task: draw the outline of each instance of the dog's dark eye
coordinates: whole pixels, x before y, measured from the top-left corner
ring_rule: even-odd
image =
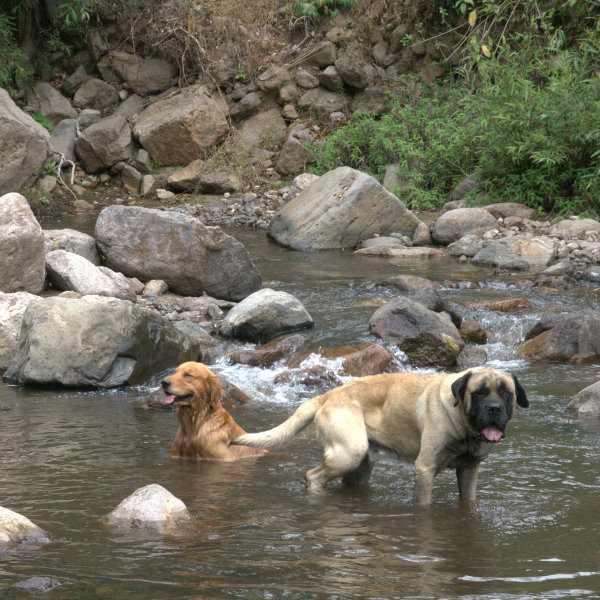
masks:
[[[505,390],[501,392],[501,394],[502,398],[508,401],[509,400],[510,400],[512,396],[511,392]]]
[[[487,393],[486,391],[482,390],[477,390],[472,393],[472,397],[477,400],[480,400],[486,397]]]

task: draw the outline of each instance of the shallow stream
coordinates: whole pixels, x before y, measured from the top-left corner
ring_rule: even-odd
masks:
[[[514,346],[543,313],[598,306],[597,294],[589,287],[559,294],[530,289],[517,277],[495,278],[490,271],[443,260],[406,261],[336,252],[304,253],[287,251],[267,241],[263,234],[237,230],[231,233],[246,245],[269,287],[290,292],[300,298],[316,321],[309,335],[319,345],[334,346],[372,341],[367,324],[374,309],[355,308],[355,302],[379,296],[394,297],[392,289],[372,287],[372,283],[396,274],[413,274],[439,281],[451,279],[461,284],[460,289],[444,289],[443,298],[455,300],[527,296],[535,309],[512,313],[472,312],[491,335],[486,347],[491,365],[517,374],[532,404],[528,410],[518,410],[503,439],[480,469],[477,504],[469,509],[458,505],[455,477],[450,470],[436,479],[433,505],[429,511],[412,507],[413,469],[382,455],[367,488],[352,491],[333,484],[324,495],[314,496],[304,490],[304,472],[319,463],[322,454],[311,427],[283,453],[231,463],[171,460],[168,453],[178,425],[174,413],[137,409],[135,403],[149,394],[161,374],[146,387],[103,392],[51,391],[0,385],[0,425],[4,451],[0,454],[0,505],[25,515],[52,535],[52,543],[36,548],[22,547],[0,557],[0,598],[30,597],[30,593],[11,586],[32,576],[54,577],[63,584],[43,597],[67,599],[268,598],[446,598],[459,599],[600,598],[600,534],[600,424],[566,420],[563,409],[574,394],[600,378],[600,366],[533,365],[516,359]],[[97,521],[140,486],[157,482],[183,500],[195,517],[193,524],[178,536],[108,530]],[[268,370],[223,364],[212,367],[248,393],[254,401],[230,411],[247,431],[258,431],[280,423],[315,392],[305,387],[273,384],[280,367]],[[45,223],[46,228],[72,227],[90,232],[91,223]]]

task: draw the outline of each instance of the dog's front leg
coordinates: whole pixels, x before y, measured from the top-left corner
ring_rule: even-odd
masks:
[[[423,506],[429,506],[431,503],[434,480],[436,473],[436,467],[432,465],[421,463],[418,458],[415,464],[415,504]]]
[[[480,462],[474,461],[466,465],[457,468],[456,471],[459,490],[459,497],[462,502],[473,503],[476,498],[476,487]]]

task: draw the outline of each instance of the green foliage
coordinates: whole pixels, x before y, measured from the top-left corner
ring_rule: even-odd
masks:
[[[39,111],[35,111],[32,115],[35,120],[45,128],[49,130],[51,133],[53,130],[53,124],[51,120],[43,116]]]
[[[51,176],[55,178],[59,177],[58,176],[58,165],[56,161],[49,161],[44,167],[42,171],[42,175],[43,177],[47,176]]]
[[[66,27],[74,26],[89,22],[91,15],[90,6],[94,3],[93,0],[63,0],[60,5],[59,10],[59,17]]]
[[[323,15],[334,18],[339,14],[339,7],[343,7],[350,8],[356,5],[356,0],[310,0],[309,2],[299,1],[294,3],[294,11],[301,17],[308,17],[314,20],[316,20]]]
[[[441,205],[450,191],[468,174],[477,171],[483,186],[485,201],[511,201],[522,202],[537,209],[562,213],[576,213],[600,210],[600,81],[591,68],[597,55],[592,44],[581,44],[579,48],[548,52],[522,38],[519,50],[504,49],[496,57],[478,64],[477,85],[467,71],[462,81],[423,88],[420,99],[412,92],[408,80],[402,80],[400,93],[392,99],[390,112],[379,119],[366,115],[359,115],[331,136],[317,160],[316,168],[319,173],[345,164],[381,177],[388,164],[399,163],[407,174],[408,183],[401,196],[412,208],[426,209]]]
[[[0,88],[5,88],[12,92],[14,84],[21,85],[27,85],[31,83],[33,72],[29,62],[29,58],[23,50],[19,48],[14,37],[14,20],[6,14],[0,12]]]

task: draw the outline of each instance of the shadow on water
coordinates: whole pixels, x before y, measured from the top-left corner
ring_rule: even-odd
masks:
[[[456,301],[526,295],[535,308],[508,314],[470,311],[491,333],[486,349],[494,366],[518,373],[532,403],[529,411],[518,411],[503,440],[482,467],[477,504],[471,508],[459,506],[453,473],[443,473],[436,482],[431,510],[412,507],[413,469],[385,455],[376,464],[369,487],[353,491],[334,485],[319,497],[306,493],[303,474],[319,462],[322,454],[311,427],[283,453],[231,463],[170,460],[169,451],[178,423],[171,412],[140,410],[135,403],[151,391],[145,387],[104,392],[51,391],[0,385],[0,424],[4,449],[0,457],[0,505],[24,514],[52,534],[52,542],[39,548],[21,547],[0,556],[0,598],[30,598],[33,593],[10,586],[34,576],[52,577],[64,584],[43,596],[63,599],[178,598],[459,598],[464,599],[599,598],[600,570],[595,552],[600,526],[598,513],[600,432],[597,422],[572,422],[564,417],[564,408],[573,394],[600,378],[599,366],[532,365],[517,359],[513,347],[542,313],[598,305],[595,296],[580,288],[569,294],[551,294],[527,288],[519,277],[495,278],[487,271],[443,260],[403,263],[396,260],[356,256],[349,252],[299,253],[281,249],[257,233],[230,231],[248,247],[268,286],[296,294],[312,313],[317,326],[309,334],[314,342],[327,346],[373,341],[366,326],[373,310],[353,307],[357,301],[380,296],[391,299],[395,292],[372,283],[399,273],[460,282],[461,289],[444,288],[443,297]],[[150,483],[160,483],[185,502],[195,518],[180,534],[162,536],[151,532],[110,530],[98,520],[137,488]],[[238,422],[250,432],[268,428],[288,417],[312,392],[301,386],[278,386],[272,382],[279,367],[267,370],[221,364],[214,367],[251,395],[253,401],[231,411]],[[85,229],[81,223],[44,223],[44,227]]]

